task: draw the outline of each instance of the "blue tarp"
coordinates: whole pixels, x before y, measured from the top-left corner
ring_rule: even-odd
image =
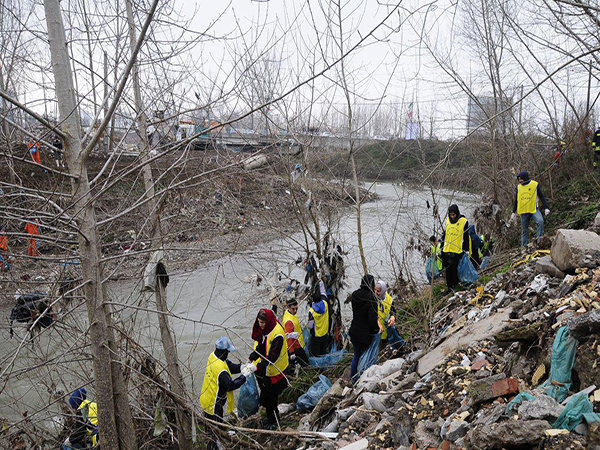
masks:
[[[478,278],[478,274],[469,258],[468,254],[463,254],[459,263],[458,268],[458,273],[459,279],[461,283],[468,284],[475,282]]]
[[[379,344],[381,340],[381,333],[377,333],[373,338],[370,346],[361,356],[358,363],[357,373],[360,374],[371,366],[376,363],[378,355],[378,350]]]
[[[317,403],[320,399],[327,391],[332,385],[331,381],[324,375],[320,374],[319,377],[319,381],[312,385],[305,394],[301,395],[298,399],[295,407],[299,410],[307,411],[311,411],[315,407]]]
[[[238,404],[237,408],[239,417],[244,418],[248,417],[258,412],[259,406],[259,394],[257,384],[254,375],[250,375],[246,380],[246,382],[241,386],[238,399]]]

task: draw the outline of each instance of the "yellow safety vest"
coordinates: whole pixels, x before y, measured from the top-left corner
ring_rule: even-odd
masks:
[[[302,333],[302,329],[297,315],[295,315],[286,310],[284,313],[282,320],[285,330],[285,324],[290,320],[294,325],[294,331],[298,333],[298,340],[301,347],[305,345]]]
[[[440,249],[441,246],[439,242],[436,246],[431,245],[431,256],[435,261],[436,268],[441,271],[442,269],[442,262],[440,254],[441,248]]]
[[[98,426],[97,409],[98,411],[97,402],[92,402],[88,400],[83,400],[78,409],[82,411],[82,416],[87,420],[94,426]]]
[[[386,292],[385,298],[382,300],[378,300],[378,319],[384,326],[384,329],[381,335],[381,339],[387,339],[387,329],[385,326],[385,324],[390,314],[393,299],[390,294]]]
[[[528,184],[524,185],[519,184],[517,188],[517,214],[531,213],[532,214],[536,212],[537,202],[537,190],[538,182],[531,180]]]
[[[224,371],[231,375],[229,368],[226,362],[216,357],[213,351],[209,356],[202,386],[201,393],[199,397],[200,406],[207,414],[215,415],[215,407],[219,388],[218,383],[219,375]],[[234,400],[233,391],[227,391],[227,405],[226,412],[231,413],[234,408]]]
[[[448,217],[446,220],[446,224],[445,239],[443,251],[446,253],[462,253],[462,249],[464,234],[464,227],[467,221],[465,217],[460,217],[453,225]]]
[[[322,314],[316,313],[312,307],[309,310],[313,317],[315,324],[315,336],[320,337],[324,336],[328,333],[329,321],[328,303],[324,301],[325,310]]]
[[[289,359],[287,347],[285,339],[285,332],[282,326],[278,322],[267,337],[266,348],[266,355],[268,355],[273,341],[277,336],[283,336],[283,344],[279,355],[277,359],[274,363],[270,362],[267,367],[266,374],[271,377],[279,375],[285,371],[289,364]]]

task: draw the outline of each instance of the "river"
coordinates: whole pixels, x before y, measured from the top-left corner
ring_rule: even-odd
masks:
[[[176,338],[178,354],[188,387],[195,398],[200,389],[206,360],[217,337],[227,334],[239,350],[233,357],[245,361],[251,350],[250,330],[258,309],[268,305],[273,287],[279,287],[278,273],[301,280],[304,276],[303,270],[295,264],[296,259],[304,256],[299,242],[303,242],[302,233],[270,242],[240,253],[215,260],[196,271],[171,275],[167,291],[169,307],[175,317],[169,318]],[[403,266],[417,281],[424,281],[423,259],[419,251],[407,250],[410,241],[419,238],[428,246],[426,238],[435,232],[440,235],[439,226],[434,229],[433,211],[426,203],[433,204],[431,191],[427,188],[417,190],[390,183],[377,183],[366,186],[379,195],[377,200],[362,205],[363,242],[369,271],[379,278],[389,281],[393,276],[392,260],[404,260]],[[85,366],[77,349],[81,339],[81,334],[66,332],[65,325],[60,324],[42,335],[33,346],[23,345],[8,378],[4,376],[0,398],[0,417],[16,420],[26,411],[32,412],[50,403],[48,391],[57,389],[68,392],[81,385]],[[140,294],[140,285],[122,281],[108,284],[108,293],[115,302],[130,305],[137,305],[138,309],[116,307],[117,313],[130,327],[145,350],[160,360],[163,352],[156,317],[150,310],[154,307],[153,294]],[[347,293],[358,287],[362,271],[356,237],[356,210],[347,207],[341,214],[332,233],[347,253]],[[468,218],[477,200],[473,195],[435,190],[436,199],[442,212],[452,203],[457,203]],[[0,340],[0,369],[7,367],[21,341],[17,338]],[[86,330],[84,309],[80,308],[70,316],[70,326]],[[48,412],[39,415],[40,420],[49,420],[59,409],[55,405],[48,407]],[[350,306],[346,305],[342,315],[347,321],[351,315]],[[301,308],[299,315],[305,321],[306,309]]]

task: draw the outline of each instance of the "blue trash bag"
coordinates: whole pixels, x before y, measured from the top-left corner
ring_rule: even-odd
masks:
[[[469,258],[468,254],[465,253],[461,258],[458,267],[458,273],[459,279],[461,283],[468,284],[475,282],[478,278],[478,274]]]
[[[304,341],[304,349],[307,356],[310,356],[310,350],[311,336],[310,331],[308,328],[304,328],[302,332],[302,334]]]
[[[307,391],[307,392],[299,397],[296,404],[296,409],[304,411],[311,411],[316,405],[320,399],[329,389],[332,385],[331,381],[324,375],[320,374],[319,377],[319,381],[312,385]]]
[[[258,412],[259,408],[259,394],[257,384],[254,375],[250,375],[240,389],[237,405],[238,415],[241,418],[246,418]]]
[[[333,351],[327,354],[317,357],[309,356],[309,364],[314,367],[325,368],[333,366],[341,361],[347,353],[347,350],[342,350],[338,351]]]
[[[357,374],[360,374],[366,370],[376,362],[378,357],[378,352],[379,344],[381,340],[381,333],[377,333],[373,338],[370,346],[361,356],[359,360],[357,370]]]
[[[433,259],[434,258],[430,257],[426,260],[425,269],[426,275],[429,283],[431,283],[432,277],[432,273],[434,279],[438,278],[441,276],[441,272],[434,263]]]
[[[484,269],[488,266],[489,266],[490,262],[490,258],[489,256],[484,256],[480,265],[479,270],[483,270]]]
[[[387,326],[387,337],[389,345],[394,349],[397,350],[405,345],[405,341],[399,333],[395,326]]]

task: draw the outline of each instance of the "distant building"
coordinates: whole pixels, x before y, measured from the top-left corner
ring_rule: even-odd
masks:
[[[514,117],[514,109],[510,108],[512,104],[512,99],[506,98],[502,101],[496,102],[494,96],[480,96],[476,98],[469,97],[467,113],[467,133],[490,133],[490,127],[494,124],[497,132],[503,135],[511,132],[515,124]]]

